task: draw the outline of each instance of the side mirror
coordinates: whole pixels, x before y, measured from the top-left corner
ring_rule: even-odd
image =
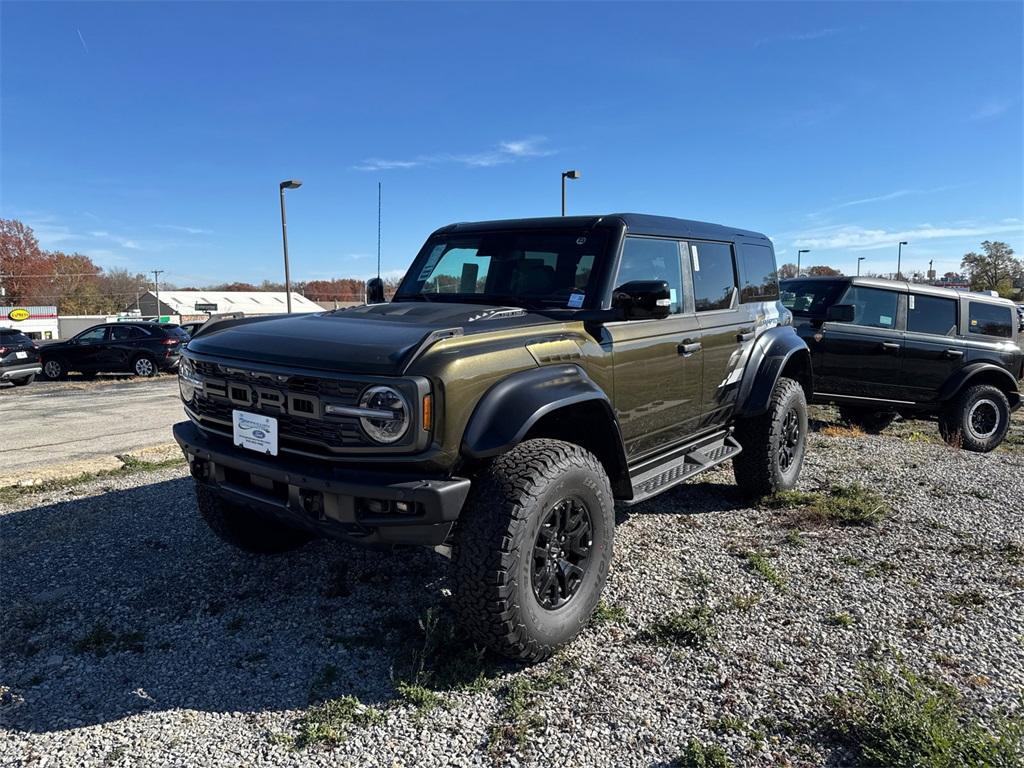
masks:
[[[613,307],[622,310],[627,320],[642,319],[658,319],[667,317],[671,309],[671,294],[669,285],[666,281],[652,280],[650,281],[632,281],[622,285],[614,290],[612,303]]]
[[[376,277],[366,281],[366,304],[378,304],[385,303],[384,284],[382,278]]]
[[[855,309],[854,305],[844,304],[837,304],[829,307],[826,314],[826,321],[831,322],[836,322],[849,323],[854,321]]]

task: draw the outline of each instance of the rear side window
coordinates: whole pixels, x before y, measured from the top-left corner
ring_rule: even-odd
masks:
[[[910,294],[908,304],[907,331],[912,332],[945,336],[955,334],[957,329],[958,302],[954,299]]]
[[[696,312],[729,309],[737,286],[735,269],[731,245],[726,243],[700,242],[690,242],[691,267],[693,278]]]
[[[31,340],[24,334],[18,331],[0,329],[0,343],[9,344],[18,344],[31,343]]]
[[[805,316],[811,316],[824,315],[828,307],[835,303],[845,286],[843,282],[816,280],[787,280],[782,284],[781,301],[784,306],[792,311],[794,315]]]
[[[891,329],[895,327],[898,301],[898,294],[892,291],[858,286],[851,286],[840,303],[852,305],[854,309],[854,317],[853,324],[861,326],[886,329]]]
[[[664,280],[669,284],[671,304],[670,313],[681,312],[682,276],[678,241],[632,237],[627,237],[624,244],[616,283],[617,287],[633,281],[654,280]]]
[[[181,339],[187,339],[191,337],[187,330],[179,326],[172,327],[164,327],[169,336]]]
[[[778,281],[775,259],[771,248],[761,245],[742,243],[738,245],[738,251],[743,283],[741,287],[740,298],[741,302],[775,301],[779,296]]]
[[[1013,319],[1010,308],[979,302],[971,301],[969,305],[969,333],[1005,338],[1012,338],[1013,332]]]

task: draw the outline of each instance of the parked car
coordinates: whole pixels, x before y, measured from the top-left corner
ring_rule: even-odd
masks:
[[[187,333],[189,337],[195,335],[198,331],[207,321],[189,322],[180,324],[181,329]]]
[[[592,614],[605,583],[612,552],[615,501],[634,505],[730,459],[741,490],[757,496],[794,487],[804,458],[811,376],[809,352],[779,303],[774,250],[766,236],[729,227],[637,214],[615,215],[468,223],[447,226],[430,235],[389,303],[379,279],[369,281],[367,305],[309,315],[225,320],[188,342],[178,379],[188,419],[172,429],[190,464],[201,516],[217,536],[246,551],[277,552],[300,546],[314,537],[332,537],[366,545],[417,544],[438,548],[452,557],[455,602],[463,625],[482,644],[512,657],[540,660],[574,637]]]
[[[795,278],[782,282],[783,304],[793,313],[799,333],[810,348],[815,376],[814,402],[837,404],[843,419],[872,433],[884,429],[897,414],[910,418],[937,418],[943,438],[972,451],[989,452],[1003,441],[1009,426],[1010,413],[1022,404],[1018,381],[1024,377],[1024,354],[1017,342],[1018,324],[1012,302],[996,297],[913,283],[857,277]]]
[[[181,348],[189,337],[178,325],[150,322],[118,322],[94,326],[67,340],[45,345],[40,351],[43,377],[52,380],[64,378],[70,372],[80,372],[88,376],[101,372],[126,372],[141,376],[154,376],[158,371],[175,369],[179,362]]]
[[[33,341],[18,329],[0,328],[0,381],[10,382],[17,386],[29,385],[41,371],[38,351]]]
[[[1016,307],[1019,322],[1018,327],[1018,334],[1024,334],[1024,304],[1017,304]]]

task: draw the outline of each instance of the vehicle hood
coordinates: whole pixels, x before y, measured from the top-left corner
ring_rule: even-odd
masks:
[[[286,315],[219,322],[203,329],[187,343],[187,351],[197,354],[315,370],[386,375],[400,374],[419,348],[428,341],[434,332],[450,330],[466,335],[526,326],[557,323],[557,319],[541,313],[510,307],[440,302],[401,302],[362,306],[322,313]]]

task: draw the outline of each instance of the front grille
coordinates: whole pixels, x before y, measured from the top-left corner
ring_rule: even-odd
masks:
[[[205,392],[196,397],[190,407],[202,420],[219,422],[227,430],[231,430],[233,409],[269,414],[278,420],[279,445],[307,452],[331,453],[329,449],[360,448],[374,445],[364,435],[356,417],[333,416],[324,419],[323,405],[325,401],[342,405],[358,405],[360,394],[367,384],[350,380],[322,378],[304,375],[289,375],[285,381],[272,376],[255,376],[245,370],[206,361],[193,360],[195,371],[206,382]]]

